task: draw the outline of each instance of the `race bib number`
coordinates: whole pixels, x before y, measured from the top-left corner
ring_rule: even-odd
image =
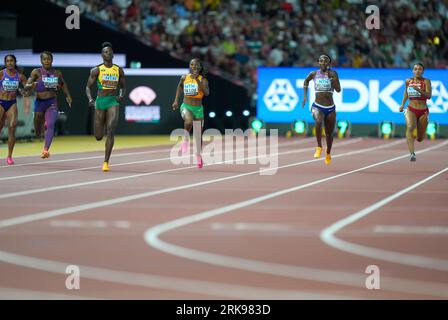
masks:
[[[44,84],[45,87],[48,88],[52,89],[56,89],[58,85],[58,77],[43,77],[42,80]]]
[[[412,98],[415,97],[420,97],[421,95],[418,91],[413,88],[415,87],[408,86],[408,96]]]
[[[106,74],[102,76],[102,85],[104,89],[114,89],[117,87],[119,79],[118,77],[119,76]]]
[[[331,91],[331,80],[329,79],[323,78],[325,79],[316,79],[316,88],[314,88],[318,91]]]
[[[187,83],[189,84],[184,84],[184,94],[187,96],[194,96],[198,94],[198,85],[194,83]]]
[[[19,85],[19,81],[7,80],[5,79],[3,82],[3,90],[6,91],[16,91],[18,89]]]

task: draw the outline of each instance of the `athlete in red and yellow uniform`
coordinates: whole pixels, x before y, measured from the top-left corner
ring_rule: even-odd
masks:
[[[424,66],[420,63],[416,63],[413,68],[414,77],[406,79],[406,88],[401,106],[400,107],[399,111],[402,112],[407,99],[409,96],[409,104],[405,112],[406,126],[406,134],[407,142],[410,154],[410,161],[416,161],[416,156],[414,150],[414,140],[413,131],[416,126],[417,128],[417,141],[421,142],[424,139],[428,122],[429,111],[426,100],[431,98],[432,93],[430,80],[422,77],[424,70]]]

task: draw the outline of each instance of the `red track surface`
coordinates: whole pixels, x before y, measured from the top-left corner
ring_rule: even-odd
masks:
[[[417,162],[409,163],[405,140],[364,139],[335,140],[332,165],[326,166],[322,158],[313,162],[315,139],[280,141],[279,169],[275,175],[259,175],[260,164],[222,164],[186,169],[187,165],[173,165],[168,159],[143,162],[152,159],[169,158],[169,149],[161,147],[113,152],[110,173],[100,172],[101,158],[62,162],[57,160],[103,155],[99,153],[57,155],[46,161],[28,157],[16,159],[17,166],[0,167],[0,298],[201,299],[448,299],[448,172],[443,172],[385,204],[376,206],[352,223],[338,226],[324,238],[321,232],[330,226],[415,184],[448,167],[446,140],[426,141],[417,145]],[[81,289],[67,291],[65,268],[71,264],[80,266]],[[366,269],[371,264],[380,268],[380,290],[370,290],[365,287]],[[151,150],[160,151],[141,154],[117,155]],[[123,178],[99,183],[84,183],[113,178]],[[384,162],[400,156],[405,157]]]

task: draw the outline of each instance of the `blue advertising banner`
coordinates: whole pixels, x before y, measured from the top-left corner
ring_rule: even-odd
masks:
[[[353,69],[349,68],[343,69],[335,68],[339,75],[342,89],[340,93],[334,92],[333,96],[338,119],[347,120],[355,124],[377,124],[382,121],[387,120],[399,124],[405,124],[404,114],[398,111],[402,101],[405,88],[405,80],[413,76],[411,69]],[[258,88],[257,117],[268,123],[290,123],[297,119],[303,119],[309,122],[314,122],[309,111],[315,97],[313,80],[309,83],[308,100],[304,108],[301,107],[303,95],[303,81],[309,73],[318,68],[273,68],[263,67],[258,69]],[[437,122],[441,125],[448,125],[448,70],[426,69],[423,76],[431,80],[432,90],[432,98],[427,102],[430,113],[430,120]],[[409,99],[404,106],[409,104]]]

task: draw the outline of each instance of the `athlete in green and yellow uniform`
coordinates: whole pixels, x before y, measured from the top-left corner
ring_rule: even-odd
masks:
[[[125,78],[123,70],[112,62],[113,58],[113,51],[112,46],[108,41],[102,44],[102,52],[103,64],[99,65],[91,70],[86,87],[86,93],[90,106],[95,106],[94,135],[99,142],[106,133],[107,137],[105,148],[105,157],[102,170],[106,172],[110,170],[108,164],[114,143],[114,134],[118,123],[119,109],[119,103],[123,100],[125,92]],[[91,86],[97,82],[98,92],[96,100],[92,99]]]

